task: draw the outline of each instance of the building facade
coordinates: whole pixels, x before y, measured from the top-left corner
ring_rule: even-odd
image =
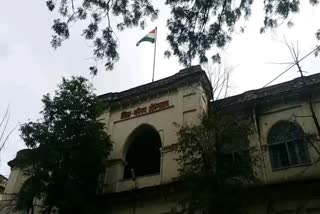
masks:
[[[0,201],[2,199],[4,191],[5,191],[6,186],[8,179],[4,176],[0,174]]]
[[[200,122],[200,116],[209,112],[209,110],[221,109],[251,122],[254,131],[250,137],[250,146],[257,148],[257,152],[261,159],[261,167],[254,169],[262,183],[248,189],[244,202],[244,209],[251,213],[320,213],[320,202],[318,198],[318,180],[320,176],[320,149],[318,141],[319,135],[315,121],[320,116],[320,75],[318,74],[268,87],[248,92],[213,102],[211,85],[205,73],[199,65],[180,71],[173,76],[121,92],[104,94],[99,97],[106,105],[106,109],[99,119],[105,123],[105,128],[114,143],[105,173],[101,178],[99,193],[101,200],[105,200],[109,213],[120,214],[151,214],[179,213],[179,208],[177,204],[181,192],[176,184],[178,176],[178,165],[176,161],[177,132],[181,124],[196,124]],[[18,192],[24,180],[23,175],[20,169],[15,168],[13,163],[12,169],[5,192],[9,195]]]
[[[211,108],[221,108],[230,112],[235,113],[251,121],[254,128],[254,132],[250,138],[250,146],[258,149],[258,153],[261,158],[261,166],[256,169],[262,184],[248,190],[247,207],[253,213],[320,213],[319,189],[320,167],[319,162],[320,158],[319,147],[319,129],[317,129],[317,122],[320,118],[320,74],[315,74],[310,76],[302,78],[297,78],[293,80],[272,86],[250,91],[212,103]]]

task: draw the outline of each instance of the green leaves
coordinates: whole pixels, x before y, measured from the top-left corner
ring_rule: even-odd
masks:
[[[190,126],[186,125],[180,127],[178,134],[178,158],[180,178],[185,186],[185,197],[182,201],[182,205],[189,211],[186,213],[193,213],[200,210],[204,213],[238,213],[241,206],[240,195],[244,186],[255,182],[255,174],[252,168],[256,163],[251,152],[253,150],[249,146],[248,136],[250,135],[251,129],[248,123],[237,121],[236,117],[219,112],[210,112],[209,117],[203,117],[201,125]]]
[[[72,24],[81,21],[89,24],[83,30],[82,36],[86,39],[92,41],[93,49],[93,55],[94,61],[107,61],[104,65],[106,70],[112,70],[115,63],[119,60],[118,43],[116,35],[112,25],[112,18],[117,17],[117,23],[116,27],[121,30],[132,27],[139,26],[144,29],[145,24],[148,19],[155,20],[157,17],[159,12],[152,4],[149,0],[120,0],[114,1],[110,0],[106,1],[94,0],[70,0],[72,1],[60,0],[55,1],[49,0],[46,3],[49,11],[57,11],[60,17],[61,18],[55,20],[52,28],[54,32],[51,43],[54,49],[61,46],[63,41],[70,37],[69,29]],[[91,74],[96,75],[98,71],[96,64],[89,68]]]
[[[190,66],[193,59],[197,59],[201,63],[206,63],[209,59],[207,55],[208,51],[214,49],[214,56],[209,56],[216,62],[220,62],[219,51],[225,47],[231,40],[235,30],[243,32],[243,26],[238,26],[239,21],[250,18],[253,0],[166,0],[165,4],[169,6],[171,10],[171,15],[167,19],[167,25],[169,32],[167,37],[170,47],[165,53],[165,57],[176,56],[179,62],[186,66]],[[118,43],[114,27],[121,31],[129,28],[138,26],[143,30],[148,20],[154,21],[158,16],[159,10],[155,8],[152,1],[148,0],[75,0],[68,1],[63,0],[48,0],[46,3],[49,10],[58,12],[59,18],[54,21],[53,27],[54,33],[51,43],[54,48],[61,46],[63,41],[70,37],[69,28],[74,23],[83,21],[88,26],[83,29],[82,36],[93,43],[93,57],[94,61],[103,61],[106,70],[112,70],[115,63],[119,60]],[[276,28],[281,23],[288,20],[287,25],[292,27],[291,16],[298,13],[300,8],[300,0],[264,0],[266,1],[255,1],[264,6],[265,18],[260,29],[261,34],[271,28]],[[97,74],[98,70],[96,63],[89,68],[93,76]],[[319,0],[309,0],[309,3],[314,6],[319,4]]]
[[[185,65],[191,65],[192,59],[198,57],[201,64],[209,61],[206,55],[207,51],[214,47],[221,48],[225,46],[229,42],[236,23],[242,16],[247,16],[251,13],[250,8],[251,8],[252,0],[242,0],[238,7],[233,7],[234,2],[229,0],[219,1],[214,0],[210,1],[198,0],[194,1],[176,0],[167,0],[166,4],[171,6],[172,10],[172,16],[168,20],[167,24],[169,31],[167,38],[174,56],[178,56],[180,62]]]
[[[94,213],[95,207],[96,193],[98,182],[98,176],[104,172],[105,167],[104,163],[111,149],[111,142],[109,137],[104,130],[104,124],[97,121],[96,118],[101,114],[103,109],[87,80],[81,77],[73,77],[69,80],[63,79],[53,97],[48,94],[43,97],[44,108],[41,112],[43,117],[39,121],[26,123],[21,126],[21,136],[25,143],[30,149],[26,151],[23,155],[18,155],[15,161],[15,165],[24,169],[25,174],[28,178],[19,195],[18,200],[17,208],[25,210],[30,208],[30,197],[43,201],[44,212],[54,207],[58,209],[60,214],[67,213]]]
[[[264,25],[261,29],[260,31],[261,33],[265,32],[266,29],[270,28],[274,28],[278,27],[279,20],[281,22],[282,22],[289,18],[290,16],[299,12],[300,6],[300,0],[276,0],[278,1],[272,0],[268,0],[264,1],[264,6],[265,14]],[[310,0],[310,4],[314,6],[318,4],[318,0]],[[289,26],[293,24],[290,20],[289,20],[287,24]]]
[[[170,45],[170,50],[165,51],[165,56],[169,56],[174,55],[178,57],[180,63],[186,66],[190,66],[193,59],[197,59],[200,63],[204,63],[208,62],[207,52],[213,49],[216,53],[211,57],[214,63],[216,62],[220,63],[219,51],[225,47],[231,40],[233,36],[233,32],[237,29],[237,25],[240,20],[246,20],[250,17],[253,0],[243,0],[239,1],[231,0],[197,0],[193,1],[185,0],[166,0],[166,4],[171,7],[171,17],[168,18],[167,25],[169,32],[167,39]],[[265,0],[256,2],[264,5],[265,19],[260,30],[261,34],[270,28],[276,28],[282,22],[290,18],[290,16],[299,12],[300,6],[300,0]],[[310,4],[314,6],[318,4],[319,0],[309,0]],[[294,24],[289,20],[286,24],[291,27]],[[240,33],[244,27],[240,27]]]
[[[48,0],[47,2],[46,0],[46,4],[49,10],[52,11],[55,7],[55,5],[53,1],[52,0]]]

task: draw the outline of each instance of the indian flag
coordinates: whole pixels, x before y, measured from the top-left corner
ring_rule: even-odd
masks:
[[[140,40],[137,42],[136,46],[139,46],[141,42],[143,42],[147,41],[153,43],[154,43],[156,39],[157,29],[156,27],[155,29],[154,29],[151,31],[145,36]]]

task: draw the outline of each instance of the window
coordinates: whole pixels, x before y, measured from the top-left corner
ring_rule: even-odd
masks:
[[[307,148],[307,142],[303,130],[296,124],[291,122],[283,121],[273,126],[270,131],[268,137],[269,151],[271,163],[273,169],[278,169],[305,164],[310,162],[310,160]]]

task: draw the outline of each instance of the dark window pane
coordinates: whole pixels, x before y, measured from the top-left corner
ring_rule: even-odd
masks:
[[[274,169],[286,167],[290,166],[289,165],[289,161],[287,153],[285,144],[277,144],[279,145],[274,145],[270,146],[270,157],[273,170]]]
[[[310,161],[310,157],[308,151],[307,142],[304,140],[300,140],[298,144],[298,148],[300,160],[300,163],[309,163]]]
[[[299,154],[299,150],[297,141],[291,141],[293,142],[288,142],[287,145],[289,152],[288,150],[290,157],[290,165],[295,165],[299,164],[299,159],[300,161]]]
[[[298,140],[290,142],[286,145],[288,145],[289,152],[291,163],[291,165],[295,165],[307,163],[309,162],[309,158],[307,150],[306,142],[302,140]]]
[[[299,139],[303,139],[304,136],[303,131],[297,124],[290,122],[286,122],[282,121],[282,122],[277,123],[271,130],[268,137],[268,142],[269,144],[282,143]]]
[[[273,127],[270,131],[268,137],[268,143],[270,146],[270,157],[272,164],[272,168],[278,168],[307,163],[310,161],[308,151],[306,144],[304,140],[304,133],[300,126],[295,123],[290,122],[286,121],[282,121],[273,126]]]

